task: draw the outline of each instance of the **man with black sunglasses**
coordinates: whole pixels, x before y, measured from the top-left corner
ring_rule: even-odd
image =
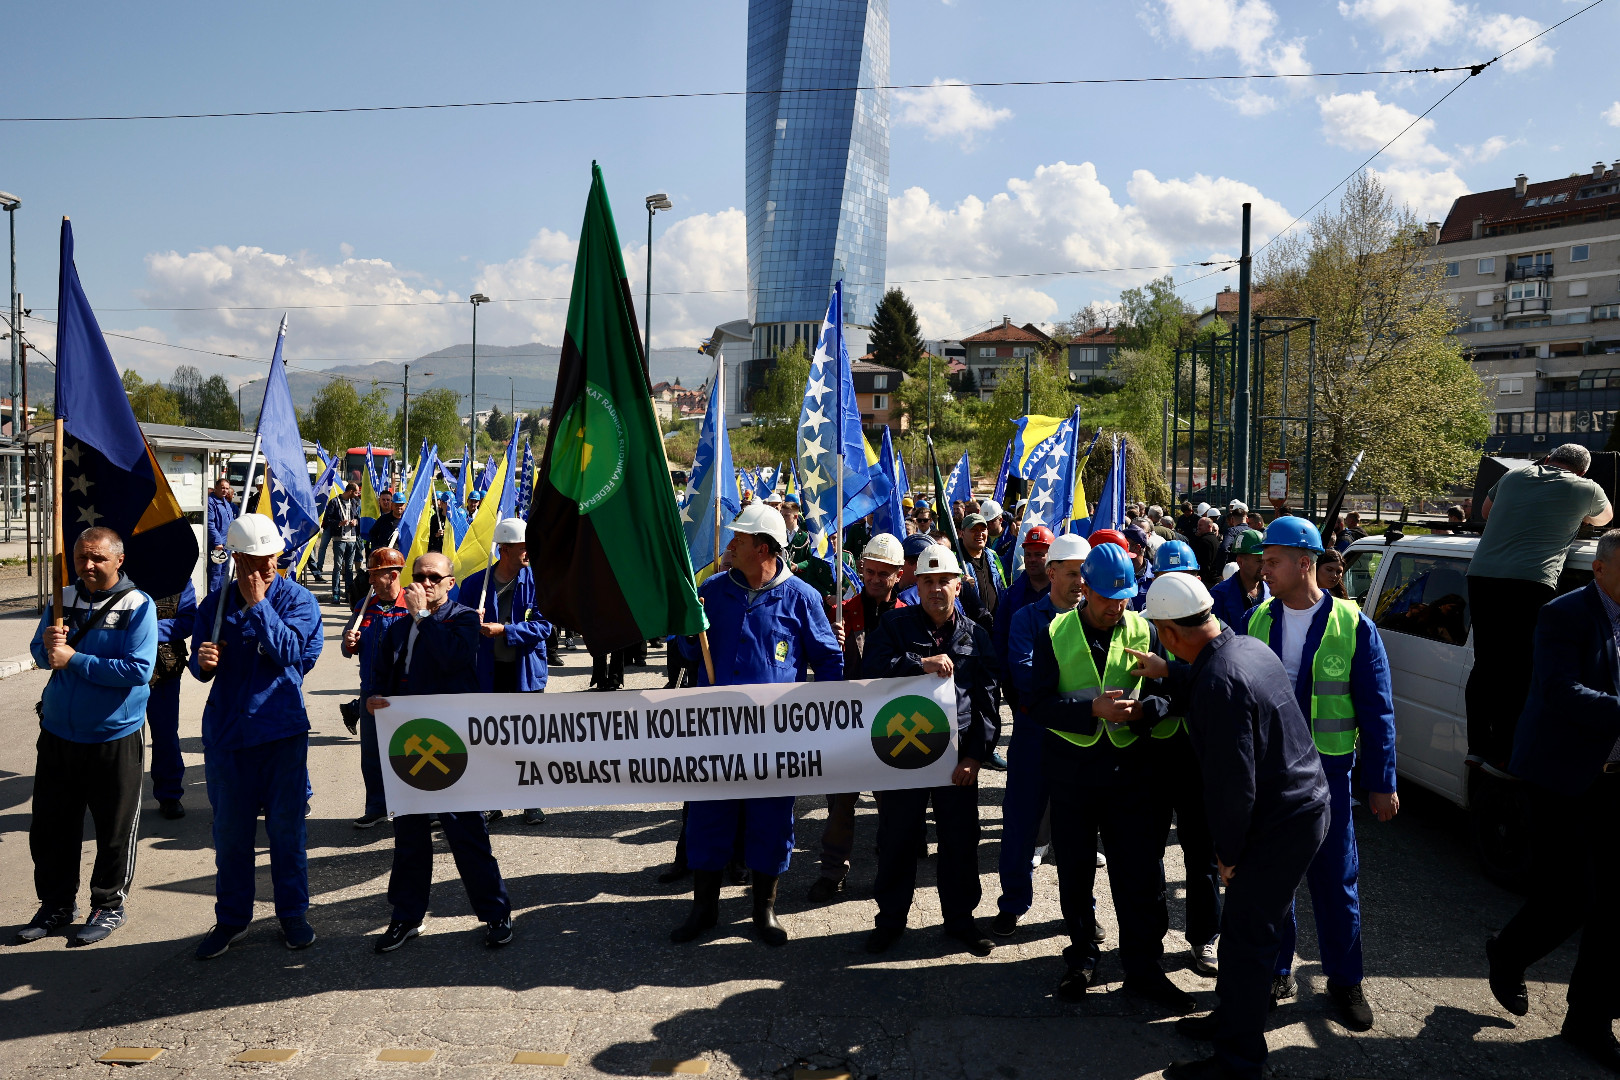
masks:
[[[482,619],[476,610],[448,599],[455,584],[451,562],[442,552],[419,555],[412,569],[412,582],[401,593],[408,615],[389,625],[376,652],[371,680],[372,694],[364,704],[369,713],[388,707],[388,696],[479,693],[477,664]],[[485,944],[492,947],[508,944],[513,938],[511,907],[499,867],[493,855],[485,819],[481,813],[439,811],[437,817],[476,915],[487,924]],[[423,932],[432,876],[433,847],[429,814],[407,814],[394,818],[395,851],[387,896],[393,908],[390,926],[374,943],[377,953],[391,952]]]

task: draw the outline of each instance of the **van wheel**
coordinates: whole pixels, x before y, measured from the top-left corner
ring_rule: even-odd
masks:
[[[1520,894],[1527,892],[1531,873],[1532,847],[1524,784],[1503,780],[1475,768],[1470,770],[1469,793],[1469,816],[1473,845],[1485,875],[1496,884]]]

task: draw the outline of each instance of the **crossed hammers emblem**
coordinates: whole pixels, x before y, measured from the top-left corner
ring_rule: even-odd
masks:
[[[929,731],[929,724],[926,718],[915,712],[910,717],[911,725],[907,727],[905,717],[897,713],[888,721],[887,734],[901,736],[900,741],[890,752],[890,757],[897,757],[908,744],[915,746],[925,755],[931,752],[928,746],[917,738],[917,733]]]
[[[430,763],[442,773],[448,775],[452,769],[439,760],[436,755],[449,752],[452,748],[435,735],[429,734],[426,746],[418,735],[409,736],[404,745],[404,751],[407,756],[414,753],[421,756],[409,771],[413,777],[420,772],[424,766]]]

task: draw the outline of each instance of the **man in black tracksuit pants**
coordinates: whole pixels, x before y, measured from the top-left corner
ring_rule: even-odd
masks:
[[[1329,811],[1328,787],[1321,761],[1281,661],[1263,641],[1235,634],[1212,617],[1208,590],[1189,574],[1166,574],[1151,586],[1143,614],[1154,624],[1162,644],[1180,663],[1140,654],[1138,670],[1145,678],[1164,678],[1171,692],[1171,711],[1183,714],[1202,772],[1209,823],[1226,889],[1219,947],[1218,1008],[1210,1015],[1177,1021],[1179,1033],[1214,1042],[1214,1057],[1171,1065],[1163,1074],[1170,1080],[1261,1077],[1267,1051],[1264,1030],[1281,931],[1296,890],[1325,835]]]
[[[919,554],[917,566],[919,605],[892,609],[881,617],[876,632],[868,635],[862,674],[870,679],[928,674],[954,678],[959,759],[949,786],[883,791],[879,802],[878,861],[874,890],[879,909],[865,949],[873,954],[885,951],[903,934],[915,889],[917,853],[926,841],[926,811],[932,800],[939,843],[938,884],[945,934],[979,957],[990,954],[993,942],[976,926],[972,915],[982,896],[976,852],[980,835],[977,776],[981,763],[988,759],[999,737],[1000,721],[995,695],[996,661],[987,630],[961,613],[955,601],[961,586],[961,569],[953,552],[936,545]]]

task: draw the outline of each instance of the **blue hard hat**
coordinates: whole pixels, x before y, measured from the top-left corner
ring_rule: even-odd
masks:
[[[1180,541],[1167,541],[1160,545],[1155,557],[1154,568],[1156,573],[1179,571],[1198,571],[1200,568],[1194,552],[1188,543]]]
[[[1096,592],[1109,599],[1124,599],[1136,595],[1138,588],[1135,569],[1130,555],[1118,545],[1105,543],[1092,548],[1083,565],[1082,577],[1086,585]]]
[[[1267,546],[1283,546],[1303,548],[1320,555],[1324,549],[1320,533],[1316,527],[1306,518],[1294,516],[1276,518],[1266,529],[1263,542]]]
[[[469,493],[469,498],[475,500],[482,502],[486,498],[487,492],[485,489],[475,489]]]
[[[935,543],[931,537],[923,533],[916,533],[905,538],[902,547],[904,557],[908,560],[915,560],[922,552]]]

